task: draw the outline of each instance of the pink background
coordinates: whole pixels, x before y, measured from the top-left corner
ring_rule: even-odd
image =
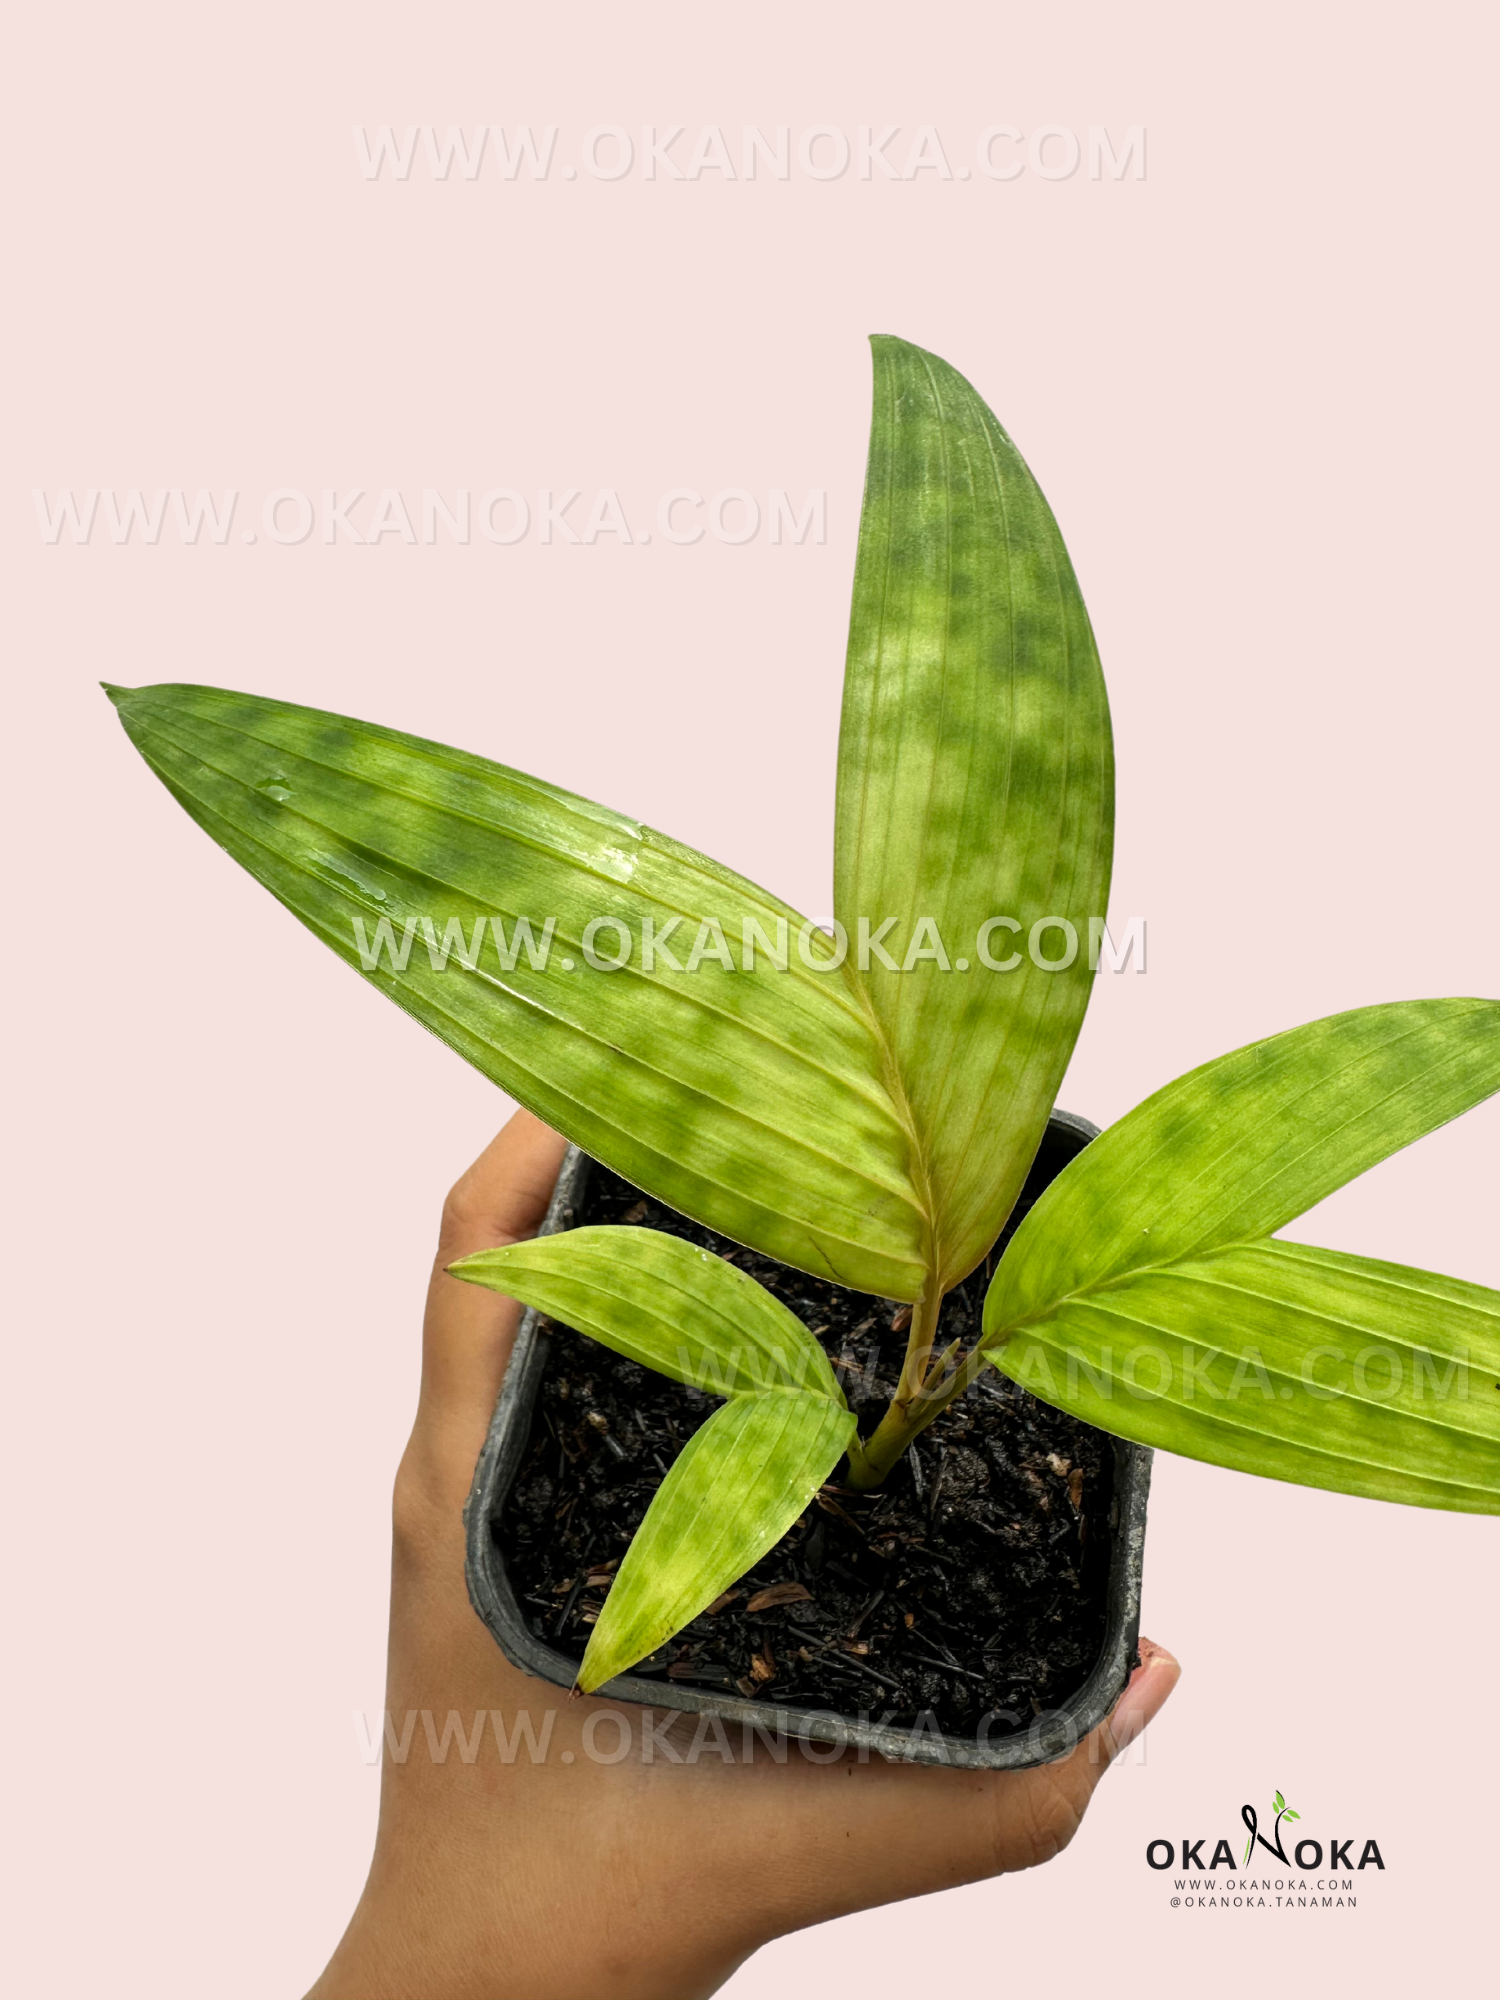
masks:
[[[1149,973],[1102,980],[1061,1102],[1105,1122],[1192,1062],[1308,1017],[1379,998],[1500,991],[1493,899],[1496,679],[1483,565],[1494,551],[1493,16],[1474,5],[1116,5],[606,6],[364,5],[35,9],[13,23],[3,122],[10,248],[4,493],[12,1139],[6,1416],[9,1983],[32,2000],[106,1992],[188,2000],[302,1992],[338,1935],[364,1874],[377,1794],[350,1719],[381,1709],[389,1483],[413,1404],[419,1306],[440,1195],[507,1112],[490,1088],[353,978],[193,829],[128,748],[95,682],[199,678],[351,711],[494,755],[641,815],[825,912],[839,678],[867,418],[866,332],[902,332],[967,371],[1026,451],[1063,524],[1094,616],[1114,702],[1121,770],[1115,914],[1149,919]],[[828,1993],[861,1964],[913,1993],[952,1992],[1058,1991],[1057,1952],[1116,1992],[1403,1991],[1437,1964],[1452,1983],[1493,1967],[1495,1524],[1326,1497],[1160,1459],[1148,1547],[1145,1626],[1186,1662],[1179,1694],[1054,1867],[945,1898],[942,1938],[901,1908],[784,1941],[737,1975],[735,2000]],[[573,546],[245,546],[268,489],[618,489],[633,521],[668,487],[828,490],[825,545]],[[1147,127],[1146,179],[819,181],[563,181],[590,124],[702,126],[857,124],[937,125],[956,172],[986,124]],[[1389,1866],[1351,1914],[1174,1912],[1145,1842],[1224,1828],[1280,1786],[1310,1826],[1375,1832]],[[1491,1104],[1334,1198],[1295,1233],[1500,1285]],[[351,125],[555,122],[559,157],[546,183],[360,177]],[[240,488],[229,544],[43,544],[33,487]]]

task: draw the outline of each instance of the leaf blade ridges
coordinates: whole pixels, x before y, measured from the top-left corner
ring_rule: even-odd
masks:
[[[910,1136],[888,1090],[877,1038],[842,975],[808,970],[793,945],[783,974],[762,955],[753,973],[705,958],[692,973],[644,965],[643,918],[659,930],[678,916],[677,954],[709,919],[722,925],[740,962],[745,923],[795,935],[803,919],[764,890],[638,822],[485,759],[345,717],[222,690],[169,685],[111,693],[136,748],[200,825],[345,960],[509,1093],[622,1175],[701,1222],[785,1262],[865,1291],[915,1298],[922,1288],[925,1209],[912,1177]],[[487,931],[472,967],[454,952],[440,969],[419,924],[429,921],[438,946],[451,919],[469,939],[477,920],[499,917],[516,962],[506,970]],[[594,970],[583,958],[584,929],[593,918],[615,918],[630,927],[632,961],[617,974]],[[540,970],[514,945],[519,916],[541,937],[546,918],[555,919],[554,945]],[[391,945],[364,967],[353,919],[370,942],[386,919]],[[615,956],[620,935],[606,928],[593,939],[597,957]],[[393,961],[409,925],[414,931],[404,970]]]
[[[580,1688],[590,1693],[653,1652],[758,1562],[792,1525],[836,1466],[854,1434],[855,1417],[825,1398],[785,1392],[735,1398],[722,1406],[695,1432],[667,1473],[629,1547],[593,1631],[578,1676]]]

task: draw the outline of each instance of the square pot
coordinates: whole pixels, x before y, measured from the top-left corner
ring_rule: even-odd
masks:
[[[1056,1709],[1039,1715],[1027,1729],[991,1740],[881,1724],[864,1718],[774,1704],[715,1690],[625,1673],[597,1690],[601,1698],[715,1715],[777,1735],[907,1761],[973,1768],[1026,1768],[1065,1755],[1114,1708],[1136,1658],[1151,1451],[1115,1439],[1105,1631],[1099,1654],[1082,1685]],[[533,1411],[547,1361],[548,1338],[536,1311],[525,1310],[465,1510],[467,1587],[473,1606],[509,1660],[523,1671],[570,1690],[578,1663],[533,1632],[510,1582],[495,1529],[529,1442]],[[1016,1225],[1049,1182],[1098,1130],[1072,1114],[1054,1112],[1010,1225]],[[541,1234],[572,1228],[581,1210],[592,1162],[575,1147],[569,1147]]]

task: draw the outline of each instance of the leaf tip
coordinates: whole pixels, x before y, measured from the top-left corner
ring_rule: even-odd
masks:
[[[579,1665],[569,1699],[592,1694],[613,1676],[614,1667],[607,1663],[601,1666],[598,1657],[591,1662],[595,1649],[591,1638],[583,1660]]]
[[[883,358],[894,358],[905,355],[921,354],[923,350],[901,336],[887,333],[871,333],[867,337],[872,353],[877,363]]]
[[[461,1281],[493,1286],[493,1273],[491,1266],[494,1259],[504,1254],[500,1249],[473,1253],[458,1259],[444,1267],[446,1274]]]

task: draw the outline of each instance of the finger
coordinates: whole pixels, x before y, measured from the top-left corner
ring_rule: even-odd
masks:
[[[423,1418],[468,1436],[477,1424],[481,1440],[492,1411],[520,1317],[520,1307],[510,1300],[447,1275],[447,1265],[478,1250],[509,1244],[534,1234],[545,1217],[567,1142],[528,1112],[519,1110],[454,1186],[444,1206],[437,1258],[429,1289],[424,1326],[421,1402]]]
[[[778,1928],[821,1922],[863,1908],[938,1891],[1047,1862],[1076,1834],[1098,1781],[1122,1747],[1137,1736],[1168,1698],[1181,1670],[1172,1655],[1149,1640],[1140,1641],[1141,1659],[1110,1719],[1057,1763],[1016,1771],[937,1770],[853,1761],[801,1773],[801,1783],[822,1793],[819,1802],[789,1813],[784,1802],[790,1773],[778,1770],[768,1809],[775,1818],[777,1866],[762,1871],[770,1906],[765,1922]]]
[[[1101,1778],[1124,1749],[1137,1738],[1166,1702],[1180,1677],[1181,1665],[1169,1651],[1144,1637],[1137,1642],[1140,1659],[1111,1715],[1065,1759],[1018,1774],[996,1774],[994,1844],[987,1872],[1013,1871],[1047,1863],[1072,1841]]]
[[[1168,1699],[1181,1675],[1181,1664],[1167,1649],[1144,1637],[1137,1642],[1142,1664],[1133,1673],[1124,1693],[1099,1733],[1111,1759],[1135,1741]]]
[[[444,1262],[534,1234],[544,1219],[568,1142],[528,1111],[518,1110],[452,1188],[444,1205],[440,1236],[440,1251]]]
[[[1013,1870],[1046,1863],[1071,1842],[1102,1775],[1130,1743],[1134,1742],[1167,1701],[1182,1672],[1176,1657],[1151,1640],[1143,1638],[1138,1642],[1140,1661],[1110,1716],[1065,1759],[1022,1775],[1021,1810],[1003,1814],[997,1828],[996,1861],[1000,1869]]]

